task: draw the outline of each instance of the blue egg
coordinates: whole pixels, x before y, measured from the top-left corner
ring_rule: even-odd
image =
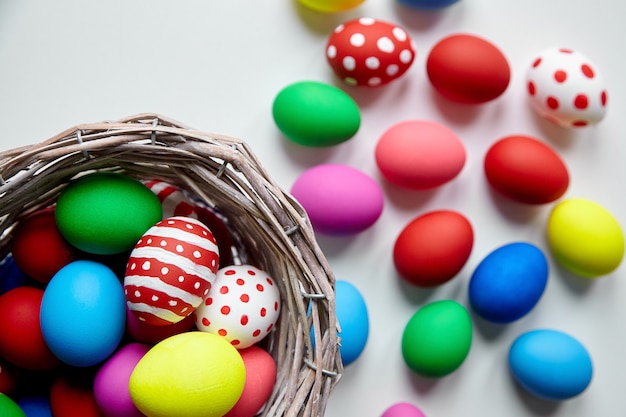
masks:
[[[79,260],[66,265],[54,275],[44,291],[40,313],[41,328],[44,339],[52,352],[62,361],[72,366],[81,367],[91,366],[101,362],[114,352],[120,343],[125,330],[126,302],[122,284],[110,268],[100,263],[86,260]]]
[[[474,271],[469,283],[469,297],[470,305],[477,314],[486,320],[497,323],[507,323],[517,320],[531,311],[539,301],[547,284],[549,269],[547,259],[541,250],[532,244],[521,242],[514,242],[500,247],[489,254],[481,261]]]
[[[355,361],[362,353],[367,343],[369,332],[369,319],[367,306],[363,297],[359,290],[352,284],[346,281],[337,280],[336,285],[336,314],[341,330],[338,335],[340,338],[340,353],[344,366],[348,365]]]
[[[400,4],[416,9],[421,10],[434,10],[444,8],[449,6],[459,1],[460,0],[398,0]]]
[[[579,395],[587,388],[591,381],[593,373],[593,367],[591,358],[586,348],[575,338],[560,331],[544,329],[527,332],[519,336],[513,343],[509,352],[509,364],[513,377],[522,387],[535,396],[548,400],[558,401],[568,399]]]
[[[24,397],[18,400],[17,403],[27,417],[53,417],[52,413],[49,399],[47,397],[39,396],[34,396],[30,397]]]
[[[5,258],[0,261],[0,295],[5,293],[12,289],[25,285],[31,280],[17,265],[14,260],[12,255],[8,254]]]

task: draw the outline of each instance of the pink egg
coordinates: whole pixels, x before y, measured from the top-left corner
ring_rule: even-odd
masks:
[[[256,415],[267,401],[273,390],[276,380],[276,364],[272,356],[266,351],[257,346],[252,346],[240,351],[244,364],[246,372],[246,378],[244,388],[240,398],[233,408],[224,417],[252,417]]]
[[[595,65],[585,56],[578,52],[565,48],[552,48],[541,52],[533,61],[527,72],[527,91],[532,107],[538,114],[551,121],[564,127],[582,127],[599,123],[605,115],[607,102],[607,93],[603,79]]]
[[[100,368],[97,372],[94,381],[93,391],[96,403],[104,417],[143,417],[144,415],[137,409],[132,400],[128,388],[130,376],[136,365],[149,349],[149,345],[138,343],[130,343],[122,347],[107,360]]]
[[[178,322],[190,315],[202,302],[203,298],[208,294],[215,279],[219,261],[219,251],[215,240],[210,230],[198,220],[186,217],[170,217],[159,222],[148,230],[134,247],[129,259],[124,280],[124,288],[128,307],[141,320],[152,325],[166,325]]]
[[[466,161],[466,153],[465,146],[453,131],[446,127],[433,121],[417,120],[409,120],[394,125],[383,133],[377,144],[375,151],[375,158],[379,169],[383,176],[390,182],[401,187],[416,190],[431,189],[442,185],[450,181],[460,173]]]
[[[391,406],[383,413],[381,417],[426,417],[420,409],[410,403],[405,402],[401,402],[395,404]]]
[[[195,311],[196,325],[199,330],[223,336],[234,346],[238,349],[244,349],[257,343],[271,332],[279,317],[281,303],[279,290],[274,280],[265,272],[251,265],[234,265],[219,270],[214,285],[204,301]]]
[[[338,164],[322,164],[309,169],[301,174],[292,186],[291,193],[299,202],[307,212],[314,230],[320,234],[331,235],[349,235],[359,233],[372,226],[379,218],[383,209],[384,198],[382,190],[374,180],[363,172],[349,166]]]

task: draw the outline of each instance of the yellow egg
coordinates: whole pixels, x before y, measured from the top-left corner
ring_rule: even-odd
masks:
[[[572,198],[561,202],[554,207],[549,217],[547,227],[547,235],[550,248],[557,261],[572,272],[583,277],[594,278],[608,274],[618,267],[624,255],[624,236],[620,225],[613,215],[601,205],[590,200],[579,198]]]
[[[300,3],[316,11],[328,13],[340,12],[348,10],[356,7],[365,1],[363,0],[299,0]]]
[[[129,386],[130,395],[137,408],[148,417],[220,417],[227,413],[237,402],[243,391],[245,380],[245,369],[243,360],[239,352],[225,339],[220,336],[204,332],[192,331],[167,338],[152,347],[137,364],[130,377]]]

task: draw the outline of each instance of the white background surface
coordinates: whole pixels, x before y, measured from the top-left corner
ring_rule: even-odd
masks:
[[[354,237],[318,239],[339,279],[349,280],[360,289],[369,306],[370,340],[362,356],[347,368],[329,403],[327,417],[377,416],[398,400],[413,402],[429,416],[537,417],[623,416],[626,333],[626,271],[623,266],[612,274],[590,282],[566,273],[551,261],[550,282],[538,306],[527,316],[508,326],[491,326],[475,320],[473,345],[467,360],[457,372],[440,380],[426,380],[412,375],[401,359],[400,338],[407,320],[422,304],[450,297],[467,305],[467,283],[476,264],[495,247],[521,239],[545,248],[544,227],[551,205],[530,208],[504,201],[490,193],[482,172],[482,155],[493,141],[508,134],[523,133],[543,138],[559,151],[571,171],[571,185],[564,197],[585,197],[601,203],[626,226],[624,115],[626,111],[626,64],[624,53],[626,3],[616,0],[465,0],[437,13],[419,13],[389,0],[370,0],[348,13],[324,15],[303,8],[291,0],[240,1],[190,0],[74,0],[0,0],[0,150],[38,142],[79,123],[116,119],[145,111],[164,114],[198,129],[240,137],[250,143],[271,174],[287,190],[304,169],[323,162],[339,162],[359,168],[381,182],[387,198],[383,215],[372,228]],[[406,28],[417,44],[418,58],[402,79],[377,90],[346,89],[362,107],[362,127],[352,140],[333,148],[318,150],[299,147],[282,139],[271,118],[271,100],[287,83],[309,79],[342,85],[335,79],[323,56],[327,35],[339,23],[363,15],[392,21]],[[534,117],[525,100],[524,72],[538,51],[555,46],[570,47],[588,56],[604,76],[610,97],[607,116],[598,126],[569,132]],[[432,119],[454,129],[467,147],[468,161],[458,178],[433,192],[407,192],[383,183],[376,169],[372,151],[378,138],[392,124],[410,118]],[[438,208],[458,209],[469,218],[475,229],[475,246],[467,265],[454,280],[431,292],[402,285],[393,268],[391,253],[395,238],[404,225],[419,214]],[[509,345],[522,331],[547,326],[567,332],[580,339],[591,353],[595,368],[594,381],[580,397],[561,403],[547,403],[528,396],[516,387],[505,364]],[[512,82],[503,97],[475,108],[448,103],[432,92],[425,73],[425,59],[431,47],[445,35],[464,31],[487,38],[501,48],[512,66]]]

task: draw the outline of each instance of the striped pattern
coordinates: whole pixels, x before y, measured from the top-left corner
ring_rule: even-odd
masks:
[[[165,325],[178,322],[193,313],[208,293],[215,280],[219,264],[219,252],[217,244],[210,230],[201,222],[192,218],[174,216],[163,220],[148,230],[134,248],[128,261],[124,283],[126,297],[129,308],[139,319],[153,325]]]

